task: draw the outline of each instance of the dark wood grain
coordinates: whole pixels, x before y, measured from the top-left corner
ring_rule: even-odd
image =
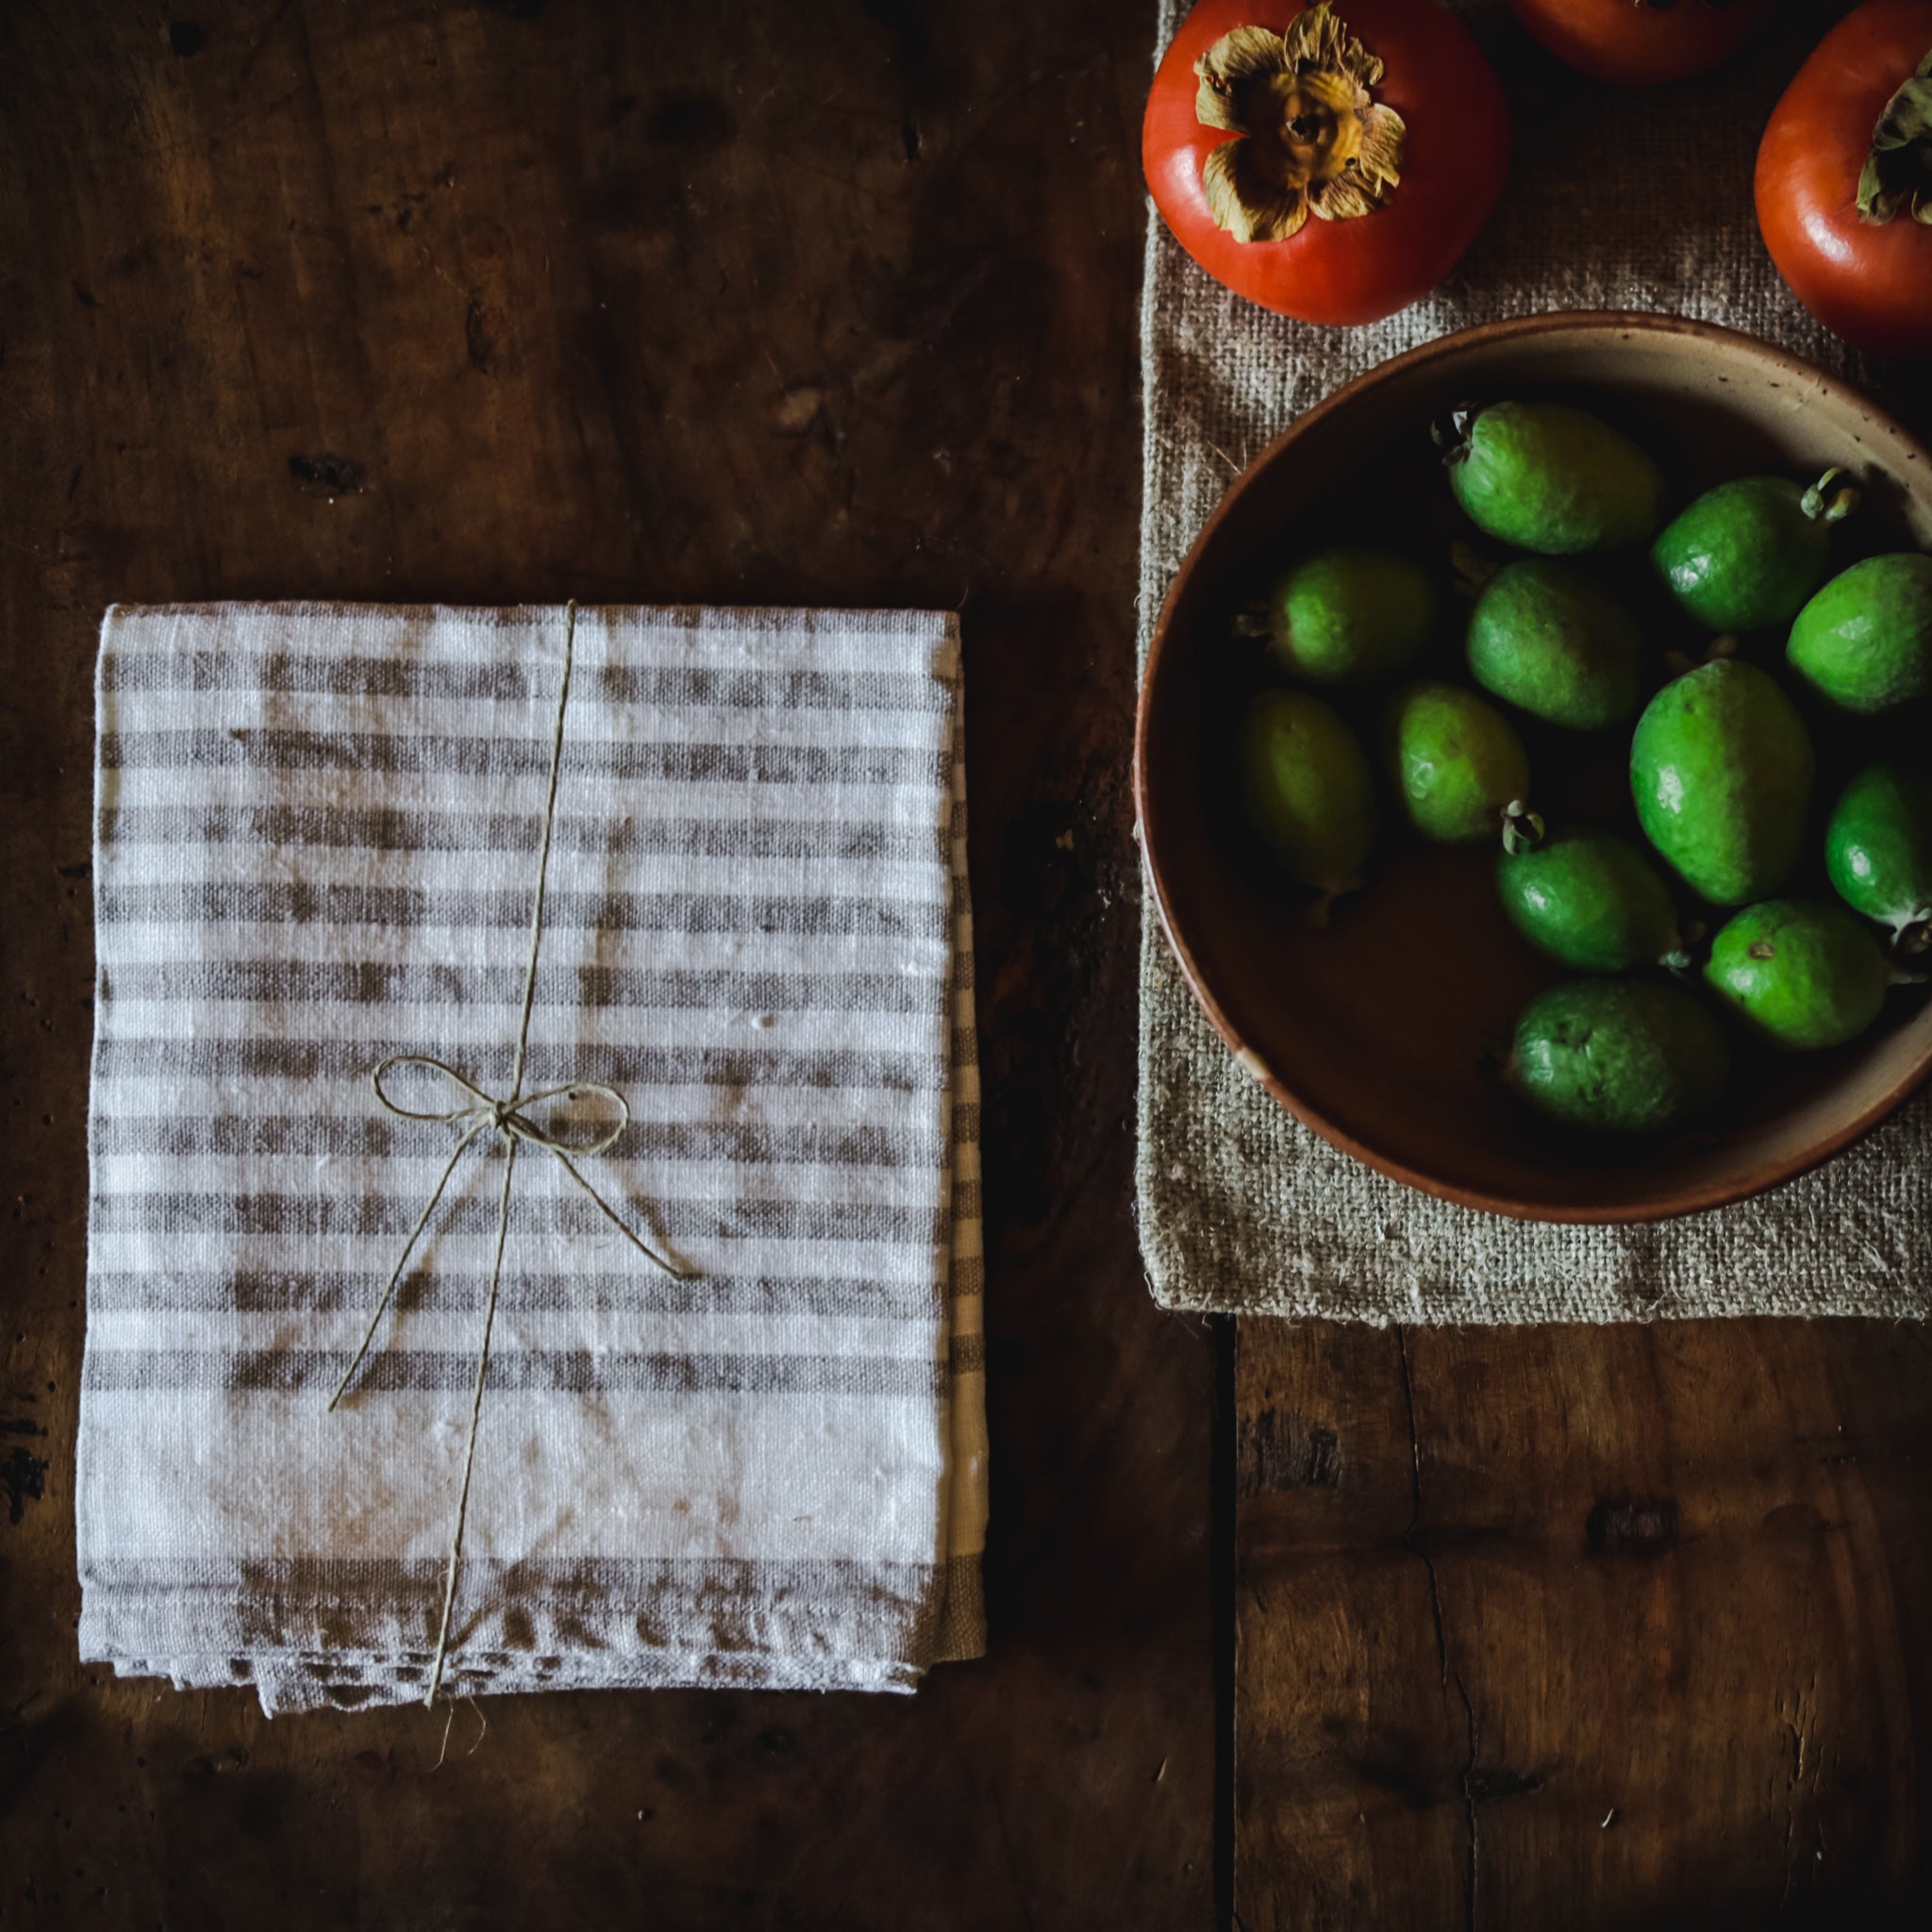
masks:
[[[9,893],[0,1074],[10,1210],[0,1385],[0,1924],[569,1925],[910,1927],[1184,1926],[1211,1921],[1214,1734],[1208,1485],[1214,1357],[1204,1329],[1157,1315],[1143,1292],[1128,1211],[1134,890],[1126,797],[1139,434],[1135,345],[1142,205],[1134,151],[1151,27],[1145,8],[1101,4],[615,6],[590,0],[276,0],[161,8],[63,0],[0,10],[1,824]],[[88,870],[93,639],[108,601],[283,596],[488,601],[577,598],[962,607],[987,1104],[992,1501],[990,1658],[939,1672],[914,1700],[687,1694],[498,1700],[478,1726],[419,1711],[261,1722],[247,1696],[119,1684],[76,1663],[71,1457],[80,1355],[91,953]]]
[[[1696,1927],[1924,1925],[1932,1901],[1923,1739],[1932,1732],[1932,1503],[1924,1474],[1932,1444],[1932,1337],[1922,1324],[1749,1322],[1514,1330],[1346,1328],[1249,1322],[1239,1341],[1237,1911],[1244,1932],[1363,1926]]]

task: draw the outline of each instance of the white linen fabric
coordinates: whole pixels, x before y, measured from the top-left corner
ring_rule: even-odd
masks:
[[[615,1146],[578,1164],[625,1223],[693,1271],[682,1280],[654,1271],[547,1158],[518,1160],[444,1685],[454,1693],[675,1684],[909,1690],[931,1662],[984,1647],[979,1573],[986,1500],[976,1070],[957,620],[946,614],[624,608],[579,610],[525,1091],[581,1079],[617,1088],[632,1117]],[[189,1686],[252,1684],[267,1711],[424,1695],[456,1511],[505,1154],[489,1132],[466,1154],[342,1407],[325,1406],[460,1130],[383,1111],[368,1075],[391,1053],[429,1054],[507,1098],[518,1029],[565,632],[565,610],[295,605],[112,608],[100,646],[94,889],[98,958],[86,1354],[76,1474],[82,1655]],[[425,1110],[464,1104],[439,1077],[399,1071],[388,1091]]]

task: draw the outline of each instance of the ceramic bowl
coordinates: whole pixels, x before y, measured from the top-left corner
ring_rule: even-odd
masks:
[[[1497,905],[1492,854],[1416,849],[1385,833],[1370,887],[1314,926],[1306,899],[1254,846],[1231,797],[1227,748],[1241,702],[1266,675],[1258,649],[1233,637],[1234,616],[1294,548],[1338,532],[1372,533],[1445,568],[1451,542],[1477,536],[1456,510],[1427,428],[1455,405],[1507,396],[1570,398],[1617,422],[1657,456],[1671,483],[1673,508],[1726,476],[1767,472],[1805,478],[1842,463],[1864,489],[1863,509],[1838,532],[1835,566],[1877,549],[1932,545],[1932,453],[1856,390],[1762,342],[1713,326],[1642,314],[1569,314],[1511,320],[1441,340],[1383,364],[1299,418],[1231,487],[1173,581],[1155,633],[1138,708],[1135,782],[1140,832],[1158,915],[1182,974],[1227,1047],[1277,1101],[1340,1148],[1400,1181],[1469,1207],[1532,1220],[1605,1223],[1651,1221],[1735,1202],[1797,1175],[1843,1148],[1902,1103],[1932,1068],[1932,1003],[1919,991],[1895,991],[1878,1028],[1848,1048],[1807,1057],[1743,1054],[1723,1109],[1694,1131],[1663,1142],[1620,1146],[1561,1133],[1527,1111],[1496,1074],[1520,1010],[1533,994],[1565,975],[1519,940]],[[1578,817],[1637,835],[1627,783],[1627,732],[1595,741],[1523,724],[1535,774],[1534,799],[1555,822]],[[1836,783],[1903,721],[1873,728],[1821,724],[1807,706],[1821,758],[1819,822]],[[1670,624],[1640,552],[1614,565],[1657,640]],[[1459,611],[1452,609],[1419,673],[1462,679]],[[1374,756],[1375,694],[1343,706]],[[1828,895],[1818,838],[1809,871],[1787,890]],[[1745,655],[1781,671],[1781,640],[1753,638]]]

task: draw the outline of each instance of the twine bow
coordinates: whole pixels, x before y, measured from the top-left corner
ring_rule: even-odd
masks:
[[[580,1172],[571,1158],[598,1155],[612,1147],[631,1120],[628,1105],[617,1089],[600,1081],[574,1080],[527,1095],[523,1089],[541,936],[546,885],[573,662],[575,602],[567,604],[564,663],[557,710],[526,973],[509,1097],[497,1100],[456,1068],[432,1056],[408,1053],[390,1056],[373,1070],[370,1080],[378,1104],[404,1120],[451,1124],[469,1122],[406,1241],[354,1356],[327,1405],[333,1412],[364,1361],[410,1257],[465,1153],[491,1129],[507,1149],[492,1267],[478,1353],[458,1504],[450,1547],[437,1644],[425,1705],[434,1705],[445,1663],[507,1232],[513,1177],[519,1150],[525,1145],[549,1153],[617,1231],[652,1264],[675,1278],[688,1278],[691,1271],[656,1251],[639,1238]],[[587,1141],[574,1144],[532,1118],[528,1109],[564,1096],[575,1101],[589,1095],[602,1097],[619,1109],[615,1124]],[[384,1091],[384,1076],[402,1065],[438,1073],[470,1096],[468,1103],[444,1110],[412,1108],[400,1105]]]

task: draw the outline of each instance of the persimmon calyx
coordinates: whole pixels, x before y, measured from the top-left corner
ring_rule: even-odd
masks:
[[[1857,207],[1861,221],[1874,225],[1887,224],[1903,210],[1918,223],[1932,225],[1932,50],[1916,70],[1890,99],[1874,130],[1858,183]]]
[[[1407,128],[1398,112],[1373,100],[1371,91],[1383,77],[1384,66],[1321,0],[1295,18],[1283,35],[1255,25],[1233,28],[1196,60],[1198,121],[1237,137],[1213,148],[1203,164],[1203,186],[1216,225],[1242,242],[1287,240],[1299,231],[1311,212],[1323,220],[1352,219],[1381,208],[1398,183]]]

